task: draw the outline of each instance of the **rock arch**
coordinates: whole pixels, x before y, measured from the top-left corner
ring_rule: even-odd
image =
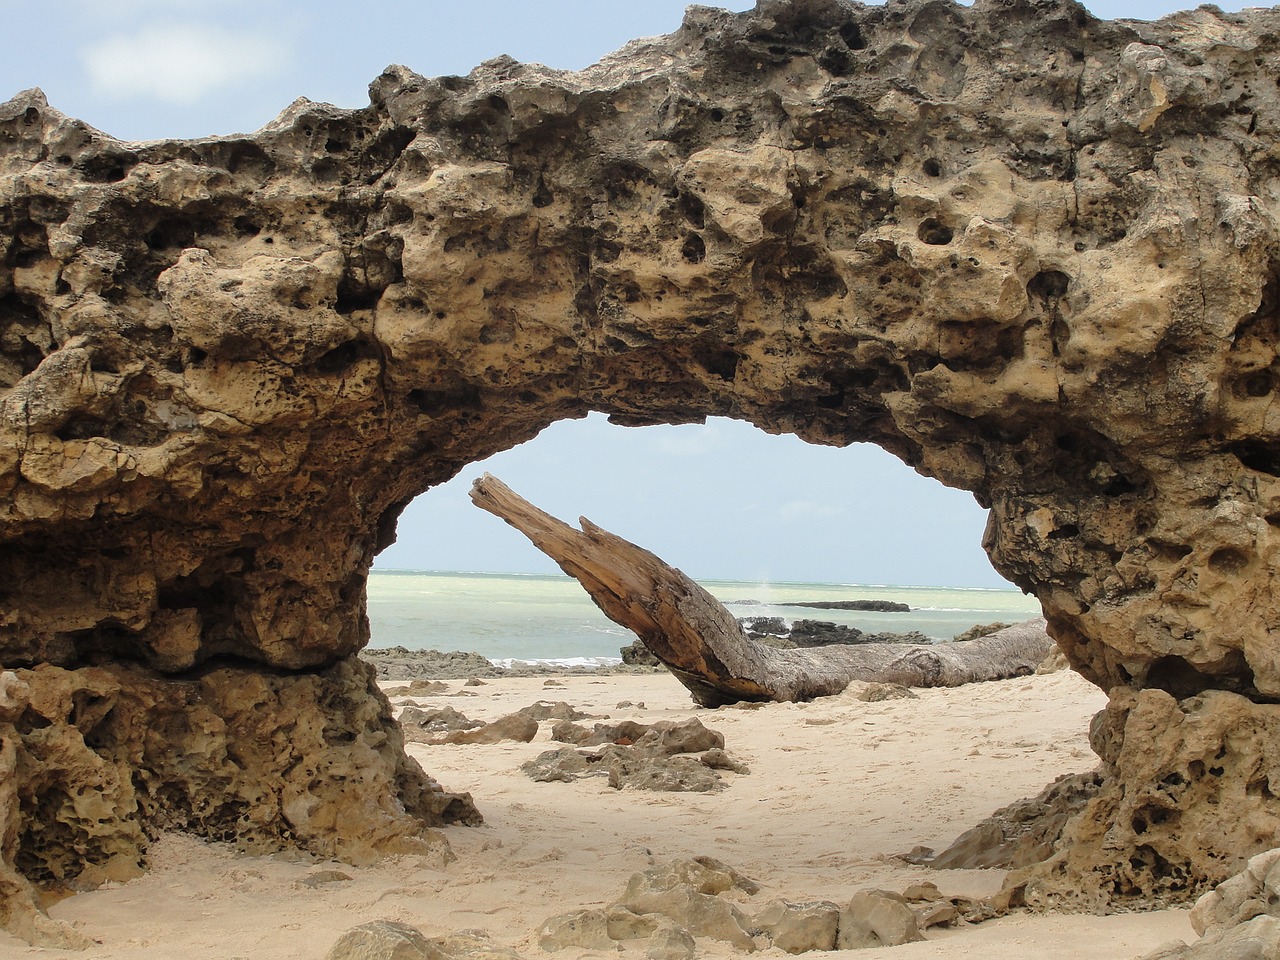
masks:
[[[1276,133],[1280,14],[1197,11],[1152,24],[1098,21],[1072,2],[907,0],[869,9],[839,0],[764,0],[749,14],[693,8],[677,34],[635,43],[581,74],[491,60],[466,77],[428,79],[396,66],[372,83],[370,107],[350,112],[300,100],[254,136],[125,144],[59,114],[34,90],[0,106],[0,647],[4,662],[3,851],[10,904],[26,882],[81,885],[137,865],[148,831],[171,825],[254,844],[296,843],[355,858],[407,839],[421,823],[475,815],[406,762],[384,706],[353,657],[365,640],[364,575],[407,501],[469,463],[592,409],[631,424],[732,416],[823,444],[875,441],[920,471],[972,492],[992,511],[986,546],[999,571],[1037,595],[1072,665],[1112,694],[1094,735],[1110,784],[1072,828],[1074,842],[1026,885],[1026,897],[1104,902],[1175,897],[1226,876],[1280,828],[1276,565],[1280,460],[1273,400],[1280,383]]]

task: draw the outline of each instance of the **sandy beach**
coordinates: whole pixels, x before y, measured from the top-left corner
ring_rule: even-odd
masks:
[[[645,721],[694,717],[725,736],[727,754],[749,766],[749,775],[723,774],[728,788],[713,794],[613,790],[602,777],[567,783],[535,783],[519,767],[550,747],[550,721],[542,722],[534,742],[487,745],[409,745],[410,754],[449,789],[471,791],[486,819],[484,826],[446,829],[457,861],[444,866],[404,855],[365,868],[289,856],[252,857],[184,836],[167,836],[153,846],[150,874],[125,884],[71,897],[50,911],[100,944],[83,956],[108,960],[287,960],[320,960],[344,931],[372,920],[391,919],[419,927],[428,938],[475,930],[528,958],[544,957],[535,932],[548,916],[614,901],[633,873],[670,860],[702,855],[719,859],[761,885],[760,894],[739,897],[741,909],[752,914],[773,899],[845,901],[862,888],[902,889],[915,881],[934,881],[944,893],[987,894],[999,887],[1002,871],[935,871],[893,858],[919,845],[943,849],[960,833],[1009,801],[1033,795],[1059,775],[1093,768],[1086,733],[1089,717],[1104,704],[1104,695],[1071,672],[918,692],[918,698],[865,703],[848,694],[807,703],[699,710],[670,675],[504,677],[473,686],[451,680],[442,694],[416,700],[430,706],[450,705],[474,720],[493,720],[540,700],[563,701],[593,716]],[[879,949],[885,959],[958,958],[1063,960],[1136,957],[1174,939],[1194,940],[1185,910],[1105,917],[1019,915],[959,929],[931,929],[926,942]],[[58,957],[0,934],[0,957]],[[728,944],[700,938],[700,955],[731,956]],[[554,954],[567,960],[609,955],[607,951],[573,948]],[[635,941],[622,953],[644,957],[644,941]]]

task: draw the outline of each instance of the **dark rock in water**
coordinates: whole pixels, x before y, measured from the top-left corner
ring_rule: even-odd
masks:
[[[788,640],[796,647],[816,647],[840,644],[873,644],[888,643],[933,645],[934,640],[916,630],[905,633],[882,632],[865,633],[857,628],[825,621],[807,620],[794,621]]]
[[[739,621],[747,635],[756,638],[768,635],[779,637],[784,637],[789,633],[790,629],[784,619],[779,617],[752,617],[743,618]]]
[[[832,601],[795,602],[781,602],[777,606],[784,606],[832,610],[879,612],[910,612],[910,606],[905,603],[876,599]]]
[[[862,631],[854,627],[823,621],[803,619],[793,623],[789,638],[798,647],[815,647],[836,644],[853,644],[866,642]]]
[[[631,644],[619,650],[624,664],[636,666],[660,666],[660,660],[638,639]]]

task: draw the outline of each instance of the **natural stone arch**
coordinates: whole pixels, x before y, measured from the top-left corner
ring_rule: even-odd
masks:
[[[1274,570],[1280,464],[1272,402],[1277,383],[1276,13],[1199,11],[1152,24],[1098,22],[1073,3],[912,1],[865,9],[839,0],[766,0],[740,16],[697,7],[672,37],[640,42],[577,75],[496,59],[465,78],[426,79],[395,67],[373,82],[369,108],[349,112],[300,100],[255,136],[126,145],[61,116],[31,91],[0,107],[0,352],[0,651],[17,674],[0,712],[14,750],[4,859],[41,883],[93,878],[138,860],[148,830],[164,826],[361,857],[427,820],[471,815],[406,763],[386,712],[352,657],[366,639],[364,576],[405,502],[471,462],[593,408],[630,424],[731,416],[821,443],[877,442],[920,471],[974,492],[992,514],[986,546],[998,570],[1038,596],[1071,664],[1113,695],[1095,734],[1110,785],[1074,827],[1075,843],[1028,888],[1028,896],[1175,897],[1224,876],[1275,836],[1279,677]],[[292,754],[249,749],[276,736],[308,744]],[[357,771],[370,781],[357,800],[340,779]],[[175,743],[206,758],[176,760]],[[363,819],[335,812],[358,801]]]

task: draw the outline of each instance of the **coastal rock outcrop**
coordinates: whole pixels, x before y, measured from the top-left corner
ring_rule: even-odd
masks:
[[[32,711],[4,721],[4,871],[46,884],[137,864],[148,835],[169,824],[222,838],[360,852],[424,828],[435,793],[403,753],[383,700],[351,659],[366,641],[365,575],[413,496],[557,421],[598,410],[627,425],[731,416],[820,444],[877,443],[922,473],[971,492],[991,512],[985,545],[998,570],[1036,596],[1071,665],[1116,697],[1098,735],[1110,782],[1074,823],[1078,843],[1043,878],[1045,897],[1085,888],[1121,905],[1190,894],[1227,878],[1275,837],[1272,717],[1280,690],[1280,413],[1280,172],[1273,147],[1280,132],[1280,10],[1196,10],[1153,23],[1099,21],[1069,0],[899,0],[877,7],[836,0],[765,0],[741,15],[694,6],[676,34],[637,42],[578,74],[496,58],[465,77],[427,78],[395,66],[372,82],[369,107],[348,111],[300,99],[257,134],[191,141],[122,142],[59,113],[35,90],[0,105],[0,662],[28,684]],[[242,761],[302,711],[313,711],[298,758],[318,792],[297,809],[302,833],[256,815],[284,772],[274,757]],[[352,819],[348,787],[327,775],[360,747],[379,785]],[[239,691],[259,691],[263,716],[218,712]],[[1198,843],[1209,820],[1232,830]],[[185,749],[211,735],[217,750]]]

